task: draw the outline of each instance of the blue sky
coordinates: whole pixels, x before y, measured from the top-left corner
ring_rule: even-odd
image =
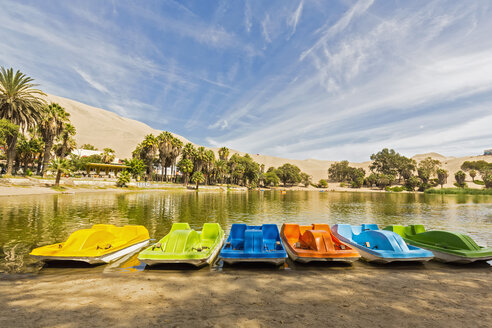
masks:
[[[243,151],[298,159],[315,158],[319,159],[363,161],[383,147],[391,147],[406,155],[434,151],[453,156],[481,154],[484,148],[492,148],[492,5],[489,1],[373,1],[369,0],[297,1],[12,1],[0,0],[0,65],[19,69],[36,79],[44,91],[102,108],[142,121],[157,129],[168,130],[207,146],[224,146]]]

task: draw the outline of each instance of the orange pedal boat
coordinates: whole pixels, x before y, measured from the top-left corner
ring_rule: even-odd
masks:
[[[281,228],[281,238],[288,254],[292,260],[304,263],[315,261],[333,261],[352,262],[357,260],[361,257],[357,250],[343,243],[336,237],[332,233],[328,224],[314,224],[306,226],[295,224],[283,224]]]

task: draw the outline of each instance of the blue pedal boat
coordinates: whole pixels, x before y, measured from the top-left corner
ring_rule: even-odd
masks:
[[[225,244],[222,248],[220,253],[220,257],[225,263],[232,264],[242,262],[264,262],[279,265],[283,264],[288,256],[282,243],[277,225],[273,224],[264,224],[260,226],[254,226],[243,224],[232,224],[231,230]]]
[[[359,225],[337,224],[332,227],[332,233],[343,242],[355,247],[364,259],[370,262],[387,263],[398,261],[415,261],[419,262],[428,261],[434,257],[432,252],[421,248],[406,244],[400,235],[391,231],[381,230],[377,224],[365,224]]]

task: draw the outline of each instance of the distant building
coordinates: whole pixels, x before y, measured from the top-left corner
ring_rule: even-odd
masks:
[[[89,157],[95,155],[101,155],[105,152],[97,150],[78,149],[74,149],[71,153],[80,157]],[[119,163],[121,162],[118,157],[117,159],[115,156],[112,163]]]
[[[487,149],[485,150],[484,151],[484,155],[492,155],[492,149]]]

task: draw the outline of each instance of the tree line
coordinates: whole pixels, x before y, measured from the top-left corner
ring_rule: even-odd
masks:
[[[401,155],[393,149],[384,149],[370,156],[372,162],[369,168],[371,172],[367,172],[362,168],[351,167],[348,161],[343,161],[332,164],[328,170],[329,179],[334,182],[339,182],[347,185],[353,188],[360,188],[363,186],[372,187],[376,186],[382,189],[387,189],[396,184],[402,185],[401,190],[405,189],[409,191],[414,191],[417,187],[420,192],[439,185],[442,187],[446,183],[450,173],[441,167],[441,161],[428,157],[418,163],[413,159]],[[492,188],[492,164],[482,160],[474,162],[464,162],[460,170],[454,173],[455,181],[455,186],[462,188],[466,187],[466,173],[462,171],[468,172],[474,183],[482,184],[487,188]],[[481,176],[483,181],[475,180],[478,171]]]
[[[201,146],[197,147],[190,143],[183,145],[182,141],[166,130],[157,136],[150,134],[146,136],[142,142],[138,144],[132,155],[132,159],[124,162],[129,168],[128,173],[135,178],[144,174],[147,180],[154,181],[178,182],[188,185],[189,181],[198,188],[199,184],[213,185],[218,184],[229,184],[245,186],[250,188],[276,186],[281,182],[285,185],[296,185],[302,182],[309,186],[311,177],[300,170],[297,166],[287,163],[277,168],[271,167],[265,172],[265,166],[254,161],[250,155],[246,154],[242,156],[237,153],[230,155],[230,150],[226,147],[220,148],[216,153],[212,150]],[[172,172],[180,171],[181,175],[172,174],[168,175],[167,169],[169,166]],[[160,175],[155,173],[157,168],[164,170]]]

